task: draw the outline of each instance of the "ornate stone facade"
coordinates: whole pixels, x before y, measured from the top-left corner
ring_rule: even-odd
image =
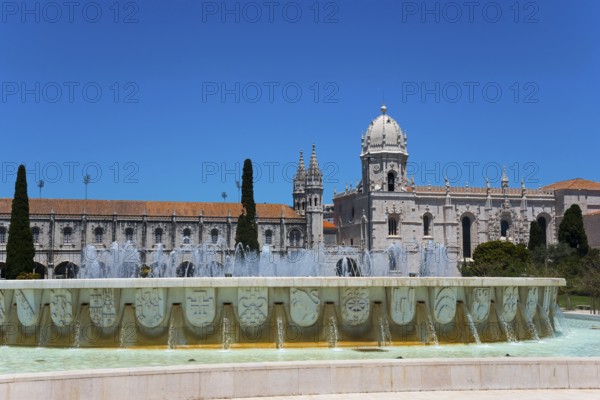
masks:
[[[161,202],[147,201],[121,201],[30,199],[31,224],[36,250],[35,260],[38,266],[37,271],[47,273],[49,269],[55,275],[69,277],[82,263],[82,251],[88,243],[94,245],[98,250],[109,249],[113,242],[123,243],[130,241],[140,250],[141,262],[146,264],[146,255],[156,250],[158,242],[162,244],[166,254],[180,246],[187,236],[192,244],[214,246],[219,252],[219,257],[225,257],[234,252],[237,219],[241,211],[241,205],[236,203]],[[305,247],[314,234],[308,235],[307,217],[282,204],[257,204],[260,246],[269,245],[273,253],[283,253],[290,249]],[[0,199],[0,230],[5,229],[6,233],[0,235],[0,270],[6,259],[6,244],[10,222],[10,199]]]
[[[343,192],[335,194],[333,199],[334,207],[332,217],[337,228],[338,244],[380,251],[387,250],[393,243],[401,246],[407,259],[408,273],[419,274],[420,250],[429,240],[444,245],[447,250],[451,269],[458,275],[457,263],[465,259],[470,259],[477,245],[490,240],[505,240],[527,245],[531,220],[536,220],[541,224],[547,244],[555,243],[558,229],[557,218],[565,209],[562,193],[565,185],[540,189],[528,189],[522,182],[521,187],[510,188],[505,169],[498,188],[493,188],[488,181],[486,187],[452,187],[446,178],[445,186],[417,186],[407,172],[407,136],[396,121],[387,114],[387,108],[383,105],[380,115],[371,122],[361,140],[361,151],[362,179],[355,188],[347,187]],[[586,211],[591,205],[600,211],[600,183],[591,186],[590,196],[585,196]]]

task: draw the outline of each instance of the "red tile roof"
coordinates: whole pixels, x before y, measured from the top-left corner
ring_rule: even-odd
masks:
[[[205,217],[226,217],[230,215],[236,219],[241,213],[242,208],[240,203],[232,203],[220,202],[216,203],[202,202],[137,201],[123,200],[87,200],[65,199],[30,199],[30,215],[44,215],[53,212],[58,215],[83,215],[111,216],[115,214],[122,216],[139,216],[143,215],[161,217],[176,215],[186,217],[199,217],[202,212]],[[290,207],[282,204],[256,204],[258,218],[279,218],[283,216],[288,219],[303,218]],[[10,214],[12,199],[0,199],[0,214]]]
[[[551,190],[564,190],[568,189],[589,190],[600,190],[600,182],[593,181],[580,178],[573,179],[557,182],[553,184],[544,187],[544,189]]]
[[[326,230],[335,230],[336,228],[335,224],[331,222],[327,221],[323,221],[323,229]]]

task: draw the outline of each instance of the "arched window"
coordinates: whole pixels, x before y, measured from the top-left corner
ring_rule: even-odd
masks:
[[[34,243],[39,243],[40,228],[38,227],[34,227],[30,230],[32,231],[32,235]]]
[[[542,233],[542,242],[544,246],[547,245],[547,223],[546,218],[542,217],[539,217],[537,220],[539,226],[540,226]]]
[[[95,241],[96,244],[101,244],[103,243],[104,229],[100,227],[96,227],[94,231]]]
[[[397,236],[397,219],[394,217],[389,217],[388,224],[388,235],[391,236]]]
[[[502,220],[501,223],[501,237],[505,237],[504,238],[508,236],[509,225],[509,221],[506,220]]]
[[[68,244],[72,243],[72,228],[68,227],[65,227],[63,230],[63,242],[64,244]]]
[[[423,217],[423,235],[426,236],[430,236],[431,234],[430,226],[431,222],[431,217],[427,214],[426,213]]]
[[[217,244],[219,235],[219,231],[216,229],[212,229],[211,232],[211,241],[213,244]]]
[[[296,230],[298,229],[294,229],[290,231],[289,238],[290,242],[290,246],[296,247],[300,246],[300,242],[301,236],[300,231]]]
[[[154,232],[155,242],[155,244],[161,244],[162,242],[163,233],[163,229],[161,228],[156,228]]]
[[[0,243],[4,244],[6,241],[7,231],[5,227],[0,227]]]
[[[133,228],[129,227],[130,228],[126,228],[125,233],[125,235],[126,241],[133,241],[134,233],[134,232]]]
[[[387,181],[388,191],[391,192],[395,191],[395,176],[394,172],[389,172],[387,176]]]
[[[266,245],[271,245],[272,243],[272,238],[273,234],[272,230],[268,230],[264,232],[266,233],[265,234],[264,239]]]
[[[190,238],[192,234],[190,228],[185,228],[183,231],[183,236],[186,237]]]
[[[471,249],[471,220],[468,216],[464,216],[461,221],[462,222],[463,256],[465,258],[471,258],[472,254]]]

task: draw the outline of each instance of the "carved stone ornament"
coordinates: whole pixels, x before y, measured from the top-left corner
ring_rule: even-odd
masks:
[[[148,328],[156,328],[162,323],[165,317],[166,309],[166,290],[163,288],[138,288],[136,291],[136,300],[135,304],[136,318],[141,325]]]
[[[90,304],[89,306],[90,318],[96,326],[103,328],[108,328],[114,326],[118,318],[118,289],[106,288],[95,288],[91,290],[90,297]]]
[[[341,312],[343,321],[353,326],[361,324],[367,321],[370,311],[370,305],[368,289],[366,288],[344,288],[342,291]]]
[[[392,300],[390,303],[390,313],[393,322],[397,324],[402,325],[410,323],[414,318],[416,310],[415,289],[411,287],[396,287],[392,289]]]
[[[491,292],[491,288],[472,288],[471,312],[474,322],[479,323],[484,322],[488,319],[490,310]]]
[[[254,327],[262,325],[267,320],[268,312],[268,288],[247,288],[238,288],[238,316],[241,326]]]
[[[435,288],[434,295],[434,317],[437,322],[442,324],[446,324],[452,321],[455,315],[456,311],[457,291],[457,287],[445,287],[441,288]]]
[[[319,308],[321,303],[319,297],[319,289],[313,288],[290,288],[290,312],[292,321],[296,324],[302,327],[308,327],[313,325],[317,322],[319,314]]]
[[[68,326],[73,322],[74,318],[73,300],[72,291],[68,289],[51,289],[50,304],[51,318],[54,324],[58,327]]]
[[[42,292],[31,289],[17,289],[15,292],[18,318],[22,325],[29,327],[35,325],[38,321],[39,317],[40,305],[39,301],[40,293],[35,292]]]
[[[215,290],[214,288],[185,288],[185,315],[190,324],[197,327],[203,327],[211,324],[214,320],[216,313]]]

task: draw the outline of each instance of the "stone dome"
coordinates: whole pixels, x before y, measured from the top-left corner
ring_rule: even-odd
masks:
[[[406,136],[402,131],[397,121],[387,114],[387,107],[382,105],[381,110],[381,114],[371,122],[362,140],[362,147],[363,153],[386,152],[406,152]]]

